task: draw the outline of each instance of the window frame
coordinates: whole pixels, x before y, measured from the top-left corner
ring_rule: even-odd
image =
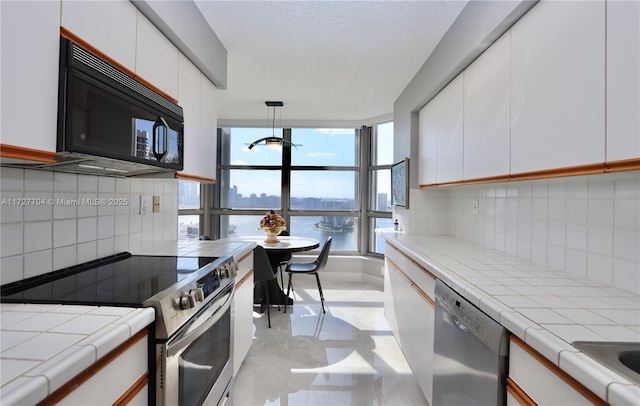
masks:
[[[383,257],[383,253],[375,252],[376,236],[373,224],[378,219],[392,219],[392,211],[374,210],[377,197],[375,192],[376,170],[391,170],[392,163],[386,164],[378,164],[374,162],[378,146],[377,137],[377,126],[381,124],[354,128],[355,136],[356,166],[316,166],[291,164],[291,147],[284,144],[281,165],[243,165],[223,164],[222,154],[225,153],[222,142],[224,128],[218,128],[217,135],[218,141],[216,174],[218,182],[214,184],[200,184],[201,209],[178,209],[178,215],[200,215],[200,234],[208,234],[214,239],[221,239],[219,216],[232,215],[264,215],[264,209],[236,208],[220,208],[221,192],[219,186],[225,174],[232,170],[281,170],[281,206],[278,210],[289,223],[292,217],[314,216],[342,216],[355,217],[357,222],[356,250],[337,252],[344,255]],[[356,201],[354,210],[338,210],[334,211],[291,209],[291,173],[297,171],[323,171],[353,171],[356,175]],[[282,135],[285,140],[291,141],[292,132],[296,128],[282,128]]]

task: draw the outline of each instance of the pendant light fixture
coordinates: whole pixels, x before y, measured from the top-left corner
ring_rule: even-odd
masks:
[[[265,145],[270,146],[282,146],[284,142],[294,147],[297,149],[298,145],[294,144],[287,140],[283,138],[275,136],[275,121],[276,107],[283,107],[283,101],[266,101],[265,103],[267,107],[273,107],[272,132],[272,136],[268,137],[261,138],[252,142],[248,147],[250,151],[254,146],[264,142]]]

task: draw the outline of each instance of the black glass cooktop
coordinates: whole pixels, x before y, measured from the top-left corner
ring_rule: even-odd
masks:
[[[191,273],[218,259],[211,257],[143,256],[121,253],[115,255],[6,285],[0,286],[0,302],[23,303],[48,303],[121,306],[139,306],[147,299],[177,283]]]

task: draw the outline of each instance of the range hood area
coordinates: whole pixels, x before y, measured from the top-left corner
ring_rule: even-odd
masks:
[[[151,165],[134,162],[129,162],[117,159],[94,156],[86,154],[61,152],[54,155],[55,162],[41,162],[7,156],[3,156],[0,160],[1,167],[10,167],[24,169],[41,170],[99,176],[124,177],[149,176],[164,178],[173,178],[177,172],[175,169],[167,168],[163,168]]]
[[[184,112],[177,102],[145,82],[139,81],[126,69],[91,52],[91,48],[60,36],[57,108],[57,128],[52,130],[56,140],[55,152],[29,149],[0,144],[1,166],[94,175],[124,177],[151,175],[163,177],[172,176],[183,169]]]

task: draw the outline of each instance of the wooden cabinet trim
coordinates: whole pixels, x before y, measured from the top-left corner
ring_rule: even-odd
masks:
[[[544,179],[573,176],[588,175],[616,172],[640,170],[640,158],[607,162],[602,163],[563,168],[551,169],[547,170],[507,175],[485,178],[463,180],[452,182],[432,184],[420,184],[419,188],[427,188],[444,187],[460,185],[468,185],[488,183]]]
[[[252,268],[247,274],[236,283],[236,289],[238,289],[252,277],[254,273],[254,269]]]
[[[431,308],[435,309],[435,301],[431,298],[421,289],[414,283],[411,284],[412,287],[422,298],[424,300],[428,303]]]
[[[408,260],[422,271],[428,276],[435,281],[437,278],[435,275],[407,255],[392,244],[388,242],[386,244],[392,247],[400,254]]]
[[[5,144],[0,144],[0,156],[2,157],[46,163],[56,163],[55,152],[52,152],[28,148]]]
[[[149,374],[147,371],[142,377],[138,379],[135,384],[130,387],[113,405],[116,406],[121,406],[126,405],[137,395],[146,388],[149,382]]]
[[[60,29],[60,35],[64,38],[68,39],[73,42],[120,70],[124,73],[153,90],[172,102],[177,104],[178,101],[165,92],[155,86],[146,80],[112,58],[66,28],[61,26]]]
[[[388,258],[386,259],[395,271],[399,273],[402,277],[422,298],[424,300],[433,308],[435,308],[435,304],[434,300],[415,283],[407,274],[398,267],[399,266]]]
[[[238,260],[238,263],[240,263],[246,260],[249,256],[253,255],[253,251],[250,251],[247,253]]]
[[[148,336],[148,332],[147,329],[143,329],[116,348],[97,361],[88,368],[79,374],[70,381],[51,394],[37,405],[53,405],[59,402],[84,383],[138,342]]]
[[[521,405],[526,406],[536,406],[537,404],[517,385],[511,378],[507,378],[507,384],[506,389]]]
[[[632,159],[616,161],[611,161],[604,163],[607,167],[607,172],[614,172],[627,171],[640,170],[640,158]]]
[[[217,182],[216,179],[203,177],[199,176],[186,174],[182,173],[176,173],[174,177],[180,180],[191,181],[201,182],[200,183],[214,184]]]
[[[561,379],[581,395],[593,404],[604,406],[608,404],[576,380],[540,354],[518,337],[512,334],[509,339],[525,351],[537,361]]]

